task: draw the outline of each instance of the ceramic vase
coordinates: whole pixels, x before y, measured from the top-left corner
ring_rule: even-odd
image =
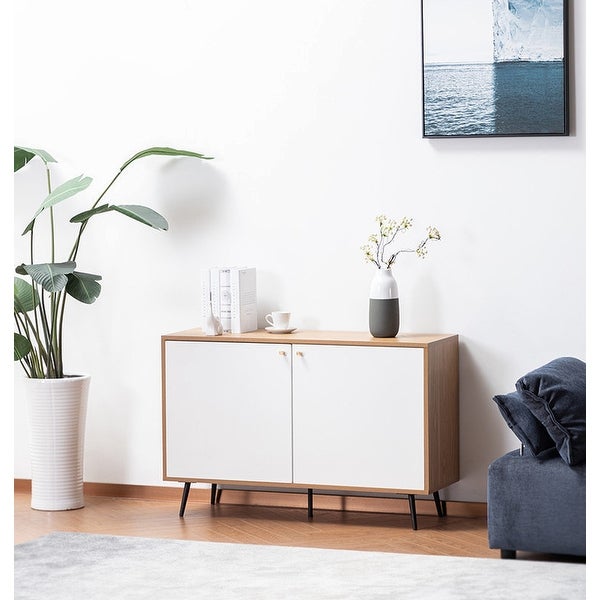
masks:
[[[380,338],[387,337],[395,337],[399,331],[400,321],[398,291],[397,283],[392,273],[391,269],[377,269],[371,283],[369,301],[369,329],[372,336]]]
[[[42,379],[28,378],[25,383],[25,387],[29,411],[30,433],[31,481],[31,509],[47,511],[56,511],[76,509],[84,507],[83,480],[83,454],[86,417],[90,376],[83,375],[54,379]]]

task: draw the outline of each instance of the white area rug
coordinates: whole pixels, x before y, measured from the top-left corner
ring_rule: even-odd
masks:
[[[537,600],[575,600],[585,598],[585,564],[473,558],[441,557],[372,552],[216,543],[70,533],[55,533],[15,546],[15,600],[82,600],[125,599],[166,600],[181,598],[218,600],[236,598],[247,600],[355,599],[476,600]]]

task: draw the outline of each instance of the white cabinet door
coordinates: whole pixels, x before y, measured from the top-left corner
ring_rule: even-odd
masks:
[[[330,486],[421,490],[424,486],[424,354],[421,348],[402,348],[293,345],[293,386],[294,482]]]
[[[170,478],[244,481],[253,482],[292,482],[291,395],[291,346],[278,344],[168,341],[166,345],[165,391],[166,447],[166,475]]]

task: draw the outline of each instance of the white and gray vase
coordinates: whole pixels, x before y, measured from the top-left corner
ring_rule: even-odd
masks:
[[[391,269],[383,269],[377,269],[371,283],[369,301],[369,329],[372,336],[380,338],[387,337],[395,337],[399,331],[400,321],[398,291],[397,283],[392,273]]]

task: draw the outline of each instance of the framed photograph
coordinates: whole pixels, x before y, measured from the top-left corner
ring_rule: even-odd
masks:
[[[423,138],[510,136],[563,136],[569,133],[568,107],[567,0],[422,0]]]

